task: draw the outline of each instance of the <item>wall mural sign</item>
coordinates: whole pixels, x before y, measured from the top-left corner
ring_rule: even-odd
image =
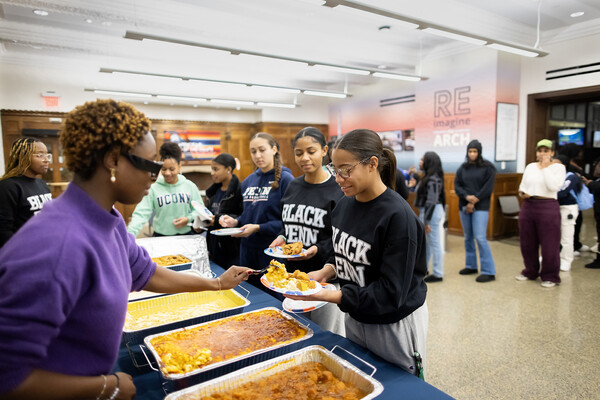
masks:
[[[183,159],[192,161],[195,160],[211,160],[221,153],[220,132],[216,131],[186,130],[169,130],[164,132],[164,140],[178,143],[182,150],[183,154]]]
[[[434,136],[433,147],[465,147],[470,141],[471,110],[470,103],[470,98],[471,86],[454,87],[452,91],[447,89],[434,91],[434,109],[433,132]]]

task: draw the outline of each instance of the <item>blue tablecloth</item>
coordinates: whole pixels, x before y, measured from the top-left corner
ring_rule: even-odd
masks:
[[[384,385],[384,391],[377,399],[383,399],[395,400],[400,398],[413,399],[451,399],[451,397],[425,382],[397,367],[383,360],[362,347],[355,344],[349,340],[328,331],[324,331],[314,323],[310,322],[309,327],[314,331],[314,335],[310,339],[286,347],[279,353],[287,353],[311,345],[320,345],[331,350],[334,346],[338,345],[375,366],[377,370],[373,377]],[[115,371],[122,371],[132,375],[137,389],[136,399],[145,400],[156,400],[165,398],[165,389],[171,389],[161,379],[160,374],[146,366],[138,369],[134,364],[127,348],[123,345],[120,351]],[[268,307],[276,307],[281,309],[281,302],[263,291],[245,282],[241,286],[251,292],[248,297],[251,303],[243,312]],[[360,368],[360,362],[337,352],[336,354],[347,359],[355,365]],[[224,269],[211,262],[211,269],[218,274],[222,273]],[[144,360],[143,355],[134,348],[134,353],[139,364]],[[298,319],[306,324],[306,320]],[[370,373],[366,367],[365,372]],[[223,374],[230,372],[225,370]]]

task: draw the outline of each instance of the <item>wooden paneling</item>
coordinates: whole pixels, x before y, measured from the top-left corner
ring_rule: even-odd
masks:
[[[508,174],[497,174],[495,180],[494,191],[491,198],[491,203],[489,213],[489,218],[487,232],[488,239],[496,239],[514,235],[518,235],[518,225],[516,220],[503,218],[498,202],[497,197],[507,195],[517,195],[522,175],[517,173],[512,173]],[[462,235],[463,233],[459,215],[459,200],[454,190],[454,184],[455,174],[446,173],[444,179],[446,195],[446,201],[448,205],[448,232]]]

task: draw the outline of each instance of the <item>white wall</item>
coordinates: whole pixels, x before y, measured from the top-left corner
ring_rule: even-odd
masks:
[[[600,33],[573,40],[566,41],[547,46],[543,49],[550,52],[548,56],[540,58],[522,58],[521,65],[520,109],[519,118],[519,140],[518,171],[523,172],[525,165],[527,110],[527,97],[531,94],[548,92],[597,85],[600,84],[600,73],[595,73],[545,81],[546,71],[580,65],[600,62]]]

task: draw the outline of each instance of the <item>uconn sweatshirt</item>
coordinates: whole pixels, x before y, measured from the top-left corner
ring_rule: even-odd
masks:
[[[388,188],[383,194],[368,202],[359,202],[353,197],[343,197],[332,212],[333,235],[332,239],[334,256],[330,261],[336,268],[339,281],[342,288],[341,310],[348,313],[359,322],[370,324],[387,324],[394,323],[408,316],[425,302],[427,288],[423,279],[427,272],[426,261],[426,242],[424,228],[406,201],[394,191]]]
[[[245,179],[242,183],[243,211],[242,215],[238,219],[238,227],[248,224],[258,224],[260,227],[260,231],[246,238],[242,238],[241,242],[242,246],[265,250],[279,233],[282,227],[280,203],[289,183],[294,179],[290,170],[286,167],[282,167],[281,175],[278,189],[271,188],[271,184],[274,180],[274,169],[263,173],[259,168]]]
[[[331,220],[331,214],[337,203],[344,195],[332,175],[325,182],[318,184],[306,183],[304,176],[300,176],[289,184],[282,201],[282,214],[283,228],[280,234],[286,238],[287,243],[302,242],[305,250],[314,245],[318,248],[317,254],[309,260],[294,261],[293,258],[285,261],[292,269],[298,269],[304,272],[310,272],[321,268],[333,254],[331,239],[332,235]]]

